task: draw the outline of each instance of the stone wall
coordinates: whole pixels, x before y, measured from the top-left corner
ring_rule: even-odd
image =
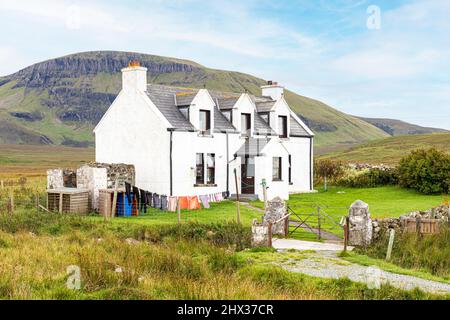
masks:
[[[373,226],[373,238],[378,239],[390,229],[394,229],[401,232],[404,230],[405,226],[404,220],[413,218],[414,219],[438,219],[448,223],[449,219],[450,206],[446,205],[443,205],[436,208],[430,209],[426,211],[414,211],[397,218],[376,219],[372,222]]]
[[[134,165],[120,164],[112,164],[98,163],[93,162],[85,165],[93,168],[105,168],[107,173],[107,188],[114,188],[115,182],[117,178],[119,184],[119,188],[123,188],[125,187],[124,183],[127,182],[133,185],[135,184],[135,169]]]
[[[47,189],[59,189],[64,187],[63,170],[64,169],[49,169],[51,170],[47,170]]]

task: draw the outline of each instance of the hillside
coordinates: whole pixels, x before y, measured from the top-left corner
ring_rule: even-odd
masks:
[[[413,150],[421,148],[429,148],[433,147],[450,153],[450,133],[435,133],[437,134],[422,135],[400,136],[369,142],[342,152],[333,153],[322,156],[321,158],[329,158],[346,162],[358,162],[376,164],[388,164],[395,165],[404,156]]]
[[[0,78],[0,143],[27,144],[51,144],[82,147],[93,146],[93,137],[92,130],[119,92],[121,85],[121,69],[131,60],[137,59],[149,69],[148,78],[149,83],[204,88],[234,92],[248,91],[254,94],[260,94],[260,85],[265,84],[264,80],[243,73],[211,69],[190,61],[136,53],[114,52],[86,52],[67,56],[38,63],[9,76]],[[340,112],[321,102],[286,91],[286,97],[293,108],[305,121],[317,135],[315,145],[325,149],[340,147],[386,137],[387,133],[360,119]]]
[[[392,119],[370,118],[365,118],[359,117],[364,121],[368,122],[384,131],[392,136],[409,135],[427,134],[448,132],[447,130],[420,126],[409,123],[399,120]]]

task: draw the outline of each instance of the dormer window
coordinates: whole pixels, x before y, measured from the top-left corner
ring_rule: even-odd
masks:
[[[249,133],[251,129],[251,114],[249,113],[242,113],[241,116],[241,130],[242,134],[249,134]]]
[[[269,125],[270,125],[270,117],[268,112],[263,112],[265,113],[260,113],[261,118]]]
[[[288,131],[287,116],[279,116],[278,119],[278,123],[279,137],[282,138],[287,138],[288,136]]]
[[[232,110],[225,110],[227,111],[223,111],[223,114],[227,120],[231,123],[232,123],[233,119],[232,114]]]
[[[205,133],[211,129],[211,111],[207,110],[200,110],[199,128],[202,133]]]
[[[180,112],[181,112],[186,119],[189,120],[189,106],[182,106],[184,107],[179,107]]]

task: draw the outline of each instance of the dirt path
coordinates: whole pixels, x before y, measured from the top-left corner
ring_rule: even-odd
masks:
[[[291,260],[277,264],[288,271],[301,273],[317,277],[326,278],[347,278],[355,282],[365,283],[370,287],[374,289],[380,284],[388,284],[394,287],[405,290],[411,290],[418,288],[425,292],[436,294],[450,294],[450,284],[427,280],[421,278],[405,275],[398,274],[381,270],[375,267],[368,267],[348,262],[338,257],[338,251],[316,251],[318,252],[306,254],[305,258],[300,260]]]

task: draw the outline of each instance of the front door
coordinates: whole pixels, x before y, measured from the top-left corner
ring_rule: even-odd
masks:
[[[241,161],[241,193],[244,194],[254,194],[255,190],[255,170],[254,157],[244,156],[246,157],[242,157]]]

